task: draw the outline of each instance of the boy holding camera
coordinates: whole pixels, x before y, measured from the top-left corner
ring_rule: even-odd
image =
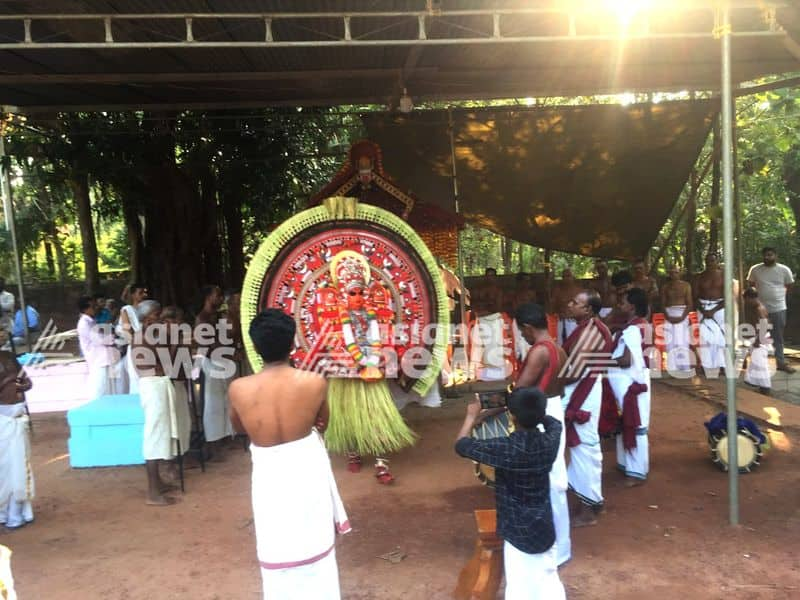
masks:
[[[557,572],[555,533],[550,499],[549,474],[557,455],[562,427],[557,419],[546,415],[547,397],[537,387],[516,388],[508,398],[508,409],[515,430],[507,437],[482,440],[470,438],[471,431],[485,417],[478,396],[468,405],[465,419],[459,432],[455,448],[459,455],[495,468],[495,484],[498,536],[504,540],[504,569],[506,581],[505,600],[536,599],[558,600],[565,598],[565,592]]]

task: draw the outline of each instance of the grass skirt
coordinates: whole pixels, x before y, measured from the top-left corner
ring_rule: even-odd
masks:
[[[414,444],[415,434],[409,429],[394,403],[386,380],[367,382],[360,379],[340,378],[329,379],[328,400],[330,415],[329,423],[324,438],[329,450],[337,453],[356,452],[363,455],[374,455],[381,456]]]

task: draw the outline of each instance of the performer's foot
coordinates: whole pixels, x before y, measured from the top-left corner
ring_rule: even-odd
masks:
[[[360,472],[362,464],[361,456],[357,454],[353,453],[348,453],[348,462],[347,467],[348,471],[352,473],[356,473]]]
[[[394,483],[394,478],[387,467],[376,467],[376,473],[375,475],[379,483],[384,485]]]
[[[388,466],[388,462],[383,459],[377,459],[375,465],[375,475],[377,479],[380,484],[390,484],[395,480],[391,473]]]
[[[785,373],[791,374],[796,372],[796,369],[792,367],[785,363],[784,363],[777,365],[776,369],[780,371],[787,372]]]
[[[771,395],[771,388],[765,387],[759,387],[758,389],[759,393],[769,396]]]

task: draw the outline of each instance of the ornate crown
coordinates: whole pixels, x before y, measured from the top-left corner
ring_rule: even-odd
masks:
[[[331,276],[334,282],[346,291],[356,287],[366,288],[367,284],[370,279],[370,270],[369,265],[365,257],[358,253],[350,250],[346,250],[336,254],[331,263]]]

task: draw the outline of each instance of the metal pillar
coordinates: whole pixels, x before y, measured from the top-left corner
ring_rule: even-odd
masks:
[[[735,354],[735,330],[733,289],[735,248],[734,243],[733,185],[732,162],[732,100],[731,77],[731,37],[729,12],[727,3],[722,9],[721,33],[722,65],[722,154],[723,228],[724,277],[726,284],[724,288],[726,339],[726,382],[729,482],[729,520],[731,525],[739,525],[737,417]]]
[[[16,231],[10,185],[10,173],[5,169],[6,159],[4,140],[2,133],[0,133],[0,178],[2,182],[0,186],[6,223],[6,227],[11,237],[18,290],[18,299],[22,316],[25,341],[29,353],[31,349],[29,326],[25,301],[24,297],[21,259],[17,243]],[[13,333],[9,332],[11,343],[13,349]],[[15,312],[12,308],[12,324]]]

